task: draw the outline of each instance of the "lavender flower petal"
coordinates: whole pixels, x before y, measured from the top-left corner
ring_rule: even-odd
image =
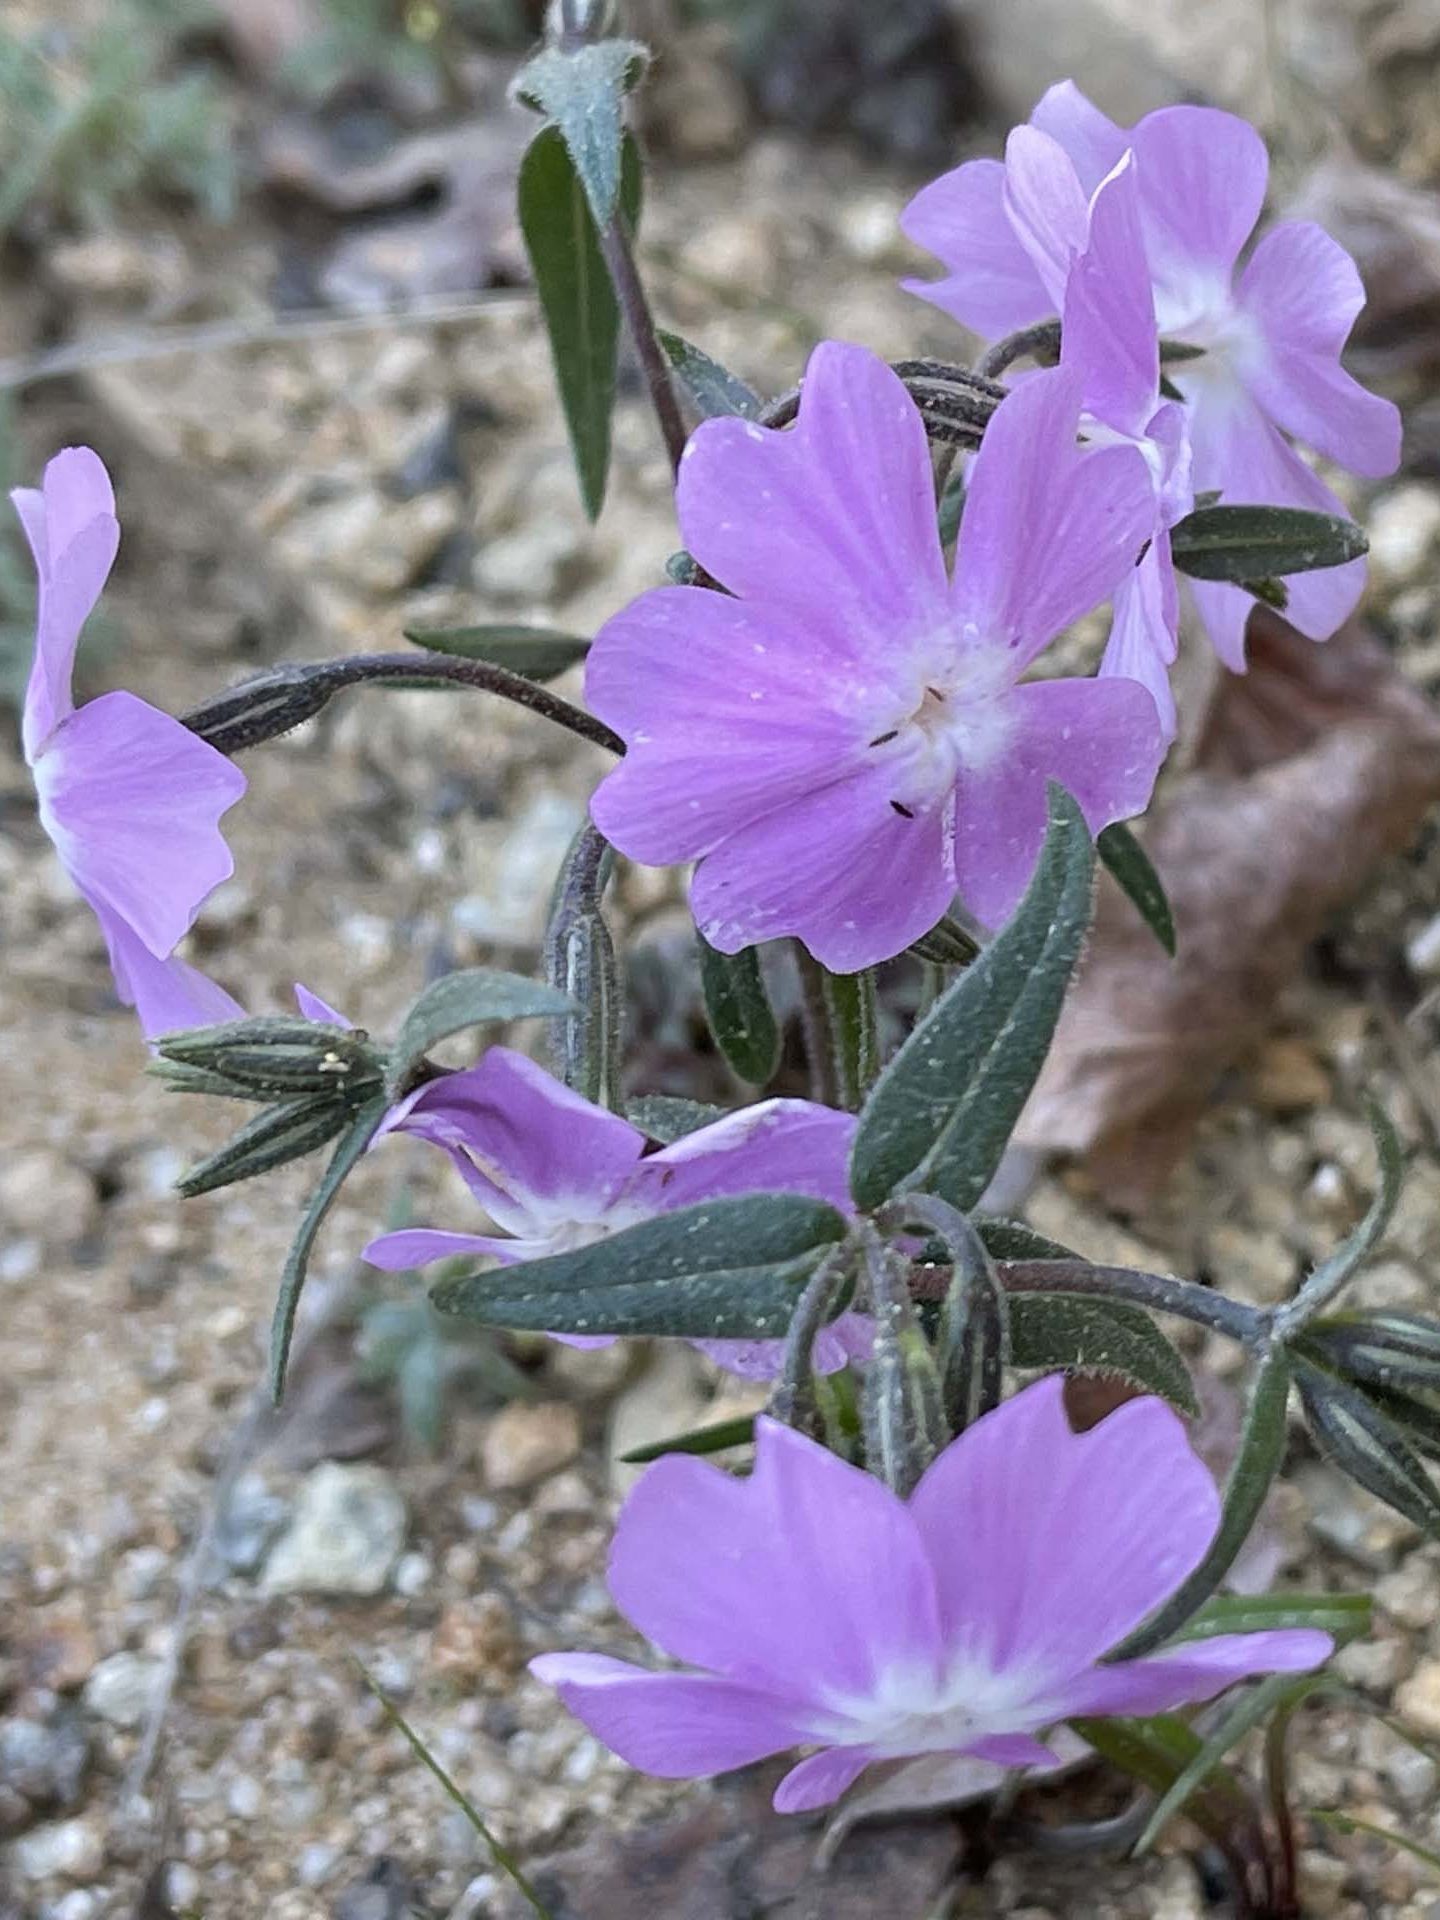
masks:
[[[1071,80],[1053,84],[1041,98],[1031,115],[1029,125],[1048,135],[1060,145],[1074,165],[1084,195],[1092,196],[1106,176],[1112,171],[1129,146],[1129,135],[1090,101]]]
[[[1004,204],[1005,170],[1001,162],[987,159],[968,162],[924,187],[900,214],[900,226],[908,238],[953,268],[940,280],[907,279],[901,284],[984,338],[1002,336],[1040,321],[1056,310],[1031,258],[1015,231]]]
[[[1264,1673],[1309,1671],[1323,1662],[1333,1647],[1329,1634],[1309,1629],[1275,1629],[1246,1634],[1225,1635],[1194,1642],[1146,1658],[1092,1669],[1065,1690],[1063,1715],[1150,1715],[1209,1699],[1237,1681]]]
[[[642,1154],[646,1136],[617,1116],[591,1104],[525,1056],[505,1047],[491,1047],[476,1067],[426,1082],[387,1114],[375,1137],[398,1131],[426,1139],[445,1149],[483,1206],[509,1233],[534,1238],[537,1210],[561,1218],[597,1218],[609,1206]]]
[[[55,728],[73,711],[71,681],[75,654],[82,627],[98,600],[115,558],[120,537],[113,492],[102,462],[89,448],[65,448],[48,463],[41,490],[15,489],[11,496],[31,547],[39,580],[36,651],[24,704],[23,743],[27,761],[32,763]]]
[[[1191,402],[1195,484],[1198,491],[1221,487],[1226,504],[1262,503],[1294,506],[1344,516],[1344,504],[1293,451],[1241,387],[1199,374],[1180,382]],[[1327,639],[1353,611],[1365,587],[1365,561],[1361,558],[1338,566],[1286,577],[1289,622],[1313,639]],[[1244,671],[1244,636],[1253,599],[1239,587],[1196,580],[1188,583],[1219,658],[1233,671]]]
[[[1131,136],[1143,201],[1147,251],[1156,285],[1156,306],[1162,330],[1168,332],[1227,298],[1230,274],[1263,209],[1269,165],[1265,144],[1253,127],[1237,116],[1210,107],[1180,106],[1156,111],[1138,122]]]
[[[1397,407],[1361,386],[1340,364],[1339,356],[1366,296],[1351,256],[1317,225],[1297,222],[1276,226],[1260,240],[1237,285],[1237,309],[1252,322],[1258,337],[1242,360],[1246,385],[1276,423],[1351,471],[1373,478],[1391,473],[1400,461],[1401,421]]]
[[[246,778],[231,762],[171,717],[128,692],[112,692],[71,713],[47,742],[34,767],[43,824],[74,882],[92,903],[102,903],[122,919],[158,959],[167,957],[189,929],[208,894],[233,872],[234,862],[217,821],[245,792]]]
[[[564,1702],[602,1741],[632,1765],[663,1778],[684,1778],[730,1770],[784,1750],[809,1737],[795,1706],[766,1692],[707,1675],[652,1673],[607,1656],[552,1653],[532,1659],[528,1668],[537,1678],[554,1687]]]
[[[1015,908],[1032,873],[1045,833],[1047,782],[1053,779],[1069,789],[1079,804],[1092,833],[1144,812],[1164,753],[1165,738],[1154,698],[1134,679],[1108,678],[1038,681],[1015,688],[1003,703],[1007,740],[990,764],[963,772],[956,791],[955,873],[962,899],[985,924],[997,927]]]
[[[1220,1503],[1212,1477],[1190,1448],[1180,1419],[1157,1398],[1129,1402],[1086,1434],[1072,1433],[1065,1416],[1062,1377],[1055,1375],[1026,1389],[971,1429],[927,1471],[910,1506],[927,1545],[939,1587],[942,1628],[949,1650],[996,1672],[1023,1670],[1034,1694],[1090,1665],[1166,1598],[1201,1560],[1218,1526]]]
[[[1014,661],[1012,678],[1064,627],[1109,596],[1152,533],[1155,515],[1153,482],[1143,457],[1135,447],[1114,447],[1087,454],[1076,443],[1083,384],[1076,370],[1062,368],[1031,376],[1008,397],[992,420],[976,460],[959,540],[953,598],[957,619],[983,642],[1008,644]]]
[[[817,647],[870,667],[878,634],[943,619],[946,601],[945,567],[935,524],[933,470],[923,422],[898,376],[875,355],[859,347],[826,340],[812,352],[803,381],[804,404],[792,429],[772,430],[732,417],[705,422],[686,447],[676,493],[681,532],[691,554],[730,592],[806,624]]]
[[[812,1721],[844,1719],[843,1698],[868,1696],[887,1666],[938,1677],[941,1652],[933,1580],[915,1521],[903,1503],[877,1480],[764,1416],[757,1422],[755,1471],[743,1481],[700,1459],[670,1455],[645,1472],[625,1504],[612,1545],[608,1579],[615,1602],[640,1631],[674,1658],[712,1669],[735,1683],[770,1690],[809,1708]]]
[[[870,765],[734,832],[703,860],[692,882],[691,907],[708,941],[725,953],[786,934],[797,935],[817,959],[835,972],[851,972],[894,955],[930,929],[946,910],[955,892],[948,799],[943,790],[924,797],[912,791],[901,752],[883,760],[877,748]]]
[[[134,1007],[147,1041],[180,1029],[223,1023],[244,1017],[245,1009],[226,991],[193,966],[175,956],[158,959],[124,920],[99,901],[89,902],[99,921],[121,1002]]]

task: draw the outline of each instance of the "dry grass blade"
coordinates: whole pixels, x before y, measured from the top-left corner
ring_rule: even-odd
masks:
[[[477,1809],[410,1726],[398,1708],[358,1659],[356,1664],[366,1686],[379,1703],[391,1723],[401,1734],[415,1755],[438,1782],[447,1795],[462,1813],[489,1851],[497,1866],[511,1881],[540,1920],[552,1920],[552,1916],[512,1855],[494,1835]]]

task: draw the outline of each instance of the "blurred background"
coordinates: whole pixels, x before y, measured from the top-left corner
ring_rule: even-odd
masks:
[[[163,1094],[111,986],[97,927],[66,889],[37,824],[14,708],[29,663],[34,595],[19,526],[0,515],[0,1913],[4,1920],[383,1920],[512,1912],[468,1824],[419,1767],[354,1668],[357,1654],[520,1857],[551,1876],[557,1916],[669,1916],[814,1916],[968,1914],[1204,1915],[1216,1891],[1177,1833],[1146,1863],[1103,1868],[1007,1854],[986,1878],[984,1842],[949,1818],[858,1830],[817,1880],[809,1830],[760,1820],[753,1784],[692,1791],[631,1777],[524,1675],[525,1658],[555,1644],[634,1651],[603,1589],[603,1551],[628,1447],[755,1405],[686,1349],[578,1354],[540,1342],[456,1338],[412,1284],[363,1269],[358,1248],[387,1223],[466,1221],[467,1198],[394,1140],[348,1184],[318,1253],[285,1411],[256,1401],[266,1323],[310,1167],[184,1204],[169,1191],[179,1168],[223,1139],[233,1116]],[[1372,529],[1372,590],[1361,617],[1323,652],[1265,624],[1246,681],[1184,683],[1185,731],[1150,833],[1181,918],[1181,962],[1168,970],[1108,897],[1075,1008],[1007,1179],[1006,1203],[1091,1256],[1198,1274],[1256,1301],[1280,1299],[1361,1213],[1375,1176],[1363,1096],[1384,1100],[1417,1156],[1390,1248],[1359,1290],[1368,1306],[1440,1306],[1440,841],[1440,587],[1440,3],[1423,0],[631,0],[622,23],[657,52],[636,112],[650,167],[638,253],[660,317],[767,393],[790,386],[818,337],[962,358],[974,344],[896,283],[917,261],[896,216],[926,178],[1000,142],[1048,84],[1069,74],[1118,120],[1187,99],[1248,114],[1273,143],[1272,211],[1320,219],[1358,256],[1370,293],[1351,364],[1407,409],[1405,468],[1364,495],[1330,475]],[[400,646],[403,630],[512,618],[589,635],[677,546],[666,468],[633,370],[623,369],[611,495],[596,527],[584,519],[513,214],[515,167],[536,123],[505,95],[542,22],[527,0],[5,0],[0,9],[0,470],[31,483],[59,445],[92,442],[117,480],[121,560],[81,657],[85,694],[123,684],[173,711],[276,660]],[[238,871],[204,911],[193,954],[251,1009],[288,1008],[296,979],[382,1032],[434,975],[458,964],[534,968],[547,891],[602,764],[588,748],[478,696],[372,691],[246,761],[252,791],[228,823]],[[1343,1656],[1345,1676],[1419,1739],[1440,1737],[1440,1557],[1296,1443],[1291,1489],[1266,1516],[1253,1577],[1378,1590],[1378,1635]],[[643,1089],[739,1099],[703,1032],[688,919],[673,877],[627,870],[616,910],[631,956],[632,1079]],[[1326,1708],[1306,1721],[1298,1797],[1440,1841],[1435,1763],[1380,1721]],[[1307,1912],[1436,1920],[1440,1878],[1382,1843],[1311,1830]],[[1235,1428],[1231,1351],[1193,1346],[1217,1465]],[[1105,1812],[1107,1785],[1080,1783],[1084,1811]],[[895,1019],[914,983],[888,982]]]

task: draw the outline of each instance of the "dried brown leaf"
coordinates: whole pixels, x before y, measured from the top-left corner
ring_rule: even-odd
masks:
[[[328,301],[340,307],[370,309],[477,290],[498,280],[517,281],[524,271],[514,212],[514,183],[520,157],[534,126],[533,118],[500,99],[480,107],[464,125],[402,137],[376,157],[360,162],[313,120],[298,116],[273,123],[262,136],[260,160],[265,183],[274,193],[328,217],[339,229],[316,277]]]
[[[1178,931],[1179,955],[1171,962],[1113,884],[1102,886],[1092,943],[1065,1009],[1052,1053],[1016,1136],[1025,1147],[1083,1155],[1105,1196],[1116,1205],[1137,1205],[1156,1189],[1183,1150],[1218,1078],[1264,1033],[1277,998],[1332,915],[1362,890],[1382,860],[1406,848],[1440,791],[1440,717],[1360,622],[1351,622],[1325,647],[1316,646],[1263,608],[1251,617],[1249,674],[1221,681],[1193,769],[1172,783],[1146,823],[1145,844],[1171,899]]]
[[[567,1851],[526,1862],[526,1872],[555,1920],[633,1920],[641,1912],[670,1920],[750,1920],[761,1914],[798,1920],[912,1920],[932,1913],[952,1874],[960,1844],[953,1827],[938,1821],[903,1821],[855,1837],[829,1872],[815,1870],[814,1829],[810,1821],[777,1818],[770,1809],[770,1793],[785,1767],[769,1764],[723,1780],[707,1793],[694,1795],[679,1812],[628,1831],[604,1826]],[[530,1910],[512,1889],[496,1894],[490,1920],[531,1920]]]

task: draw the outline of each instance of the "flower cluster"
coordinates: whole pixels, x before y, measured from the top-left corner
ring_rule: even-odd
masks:
[[[1364,476],[1389,472],[1399,456],[1396,410],[1354,383],[1339,356],[1363,296],[1353,262],[1314,225],[1273,226],[1242,262],[1267,191],[1264,145],[1232,115],[1182,106],[1120,129],[1067,83],[1048,92],[998,161],[970,161],[918,194],[902,223],[949,271],[912,289],[997,346],[987,363],[1011,381],[967,375],[989,414],[953,474],[900,370],[855,344],[817,345],[787,425],[734,415],[704,420],[680,460],[676,504],[693,583],[647,591],[605,624],[588,653],[580,730],[624,751],[595,792],[586,842],[648,864],[692,864],[696,926],[722,957],[788,936],[818,962],[819,997],[927,939],[954,910],[984,933],[1043,896],[1059,805],[1075,847],[1145,810],[1177,723],[1169,676],[1181,640],[1183,523],[1207,502],[1334,511],[1340,505],[1287,436]],[[1077,1435],[1054,1374],[999,1404],[1006,1312],[979,1227],[966,1218],[995,1161],[956,1199],[923,1183],[954,1145],[930,1138],[902,1165],[893,1140],[865,1143],[867,1117],[808,1100],[766,1098],[664,1143],[502,1045],[463,1072],[436,1069],[424,1048],[486,1017],[583,1018],[574,981],[553,969],[548,1001],[434,1026],[386,1060],[364,1033],[331,1034],[312,1059],[313,1023],[349,1029],[345,1016],[297,986],[301,1016],[162,1043],[222,1049],[187,1066],[191,1086],[281,1100],[243,1132],[268,1165],[342,1136],[309,1236],[353,1157],[393,1133],[429,1142],[460,1172],[489,1224],[483,1232],[407,1228],[372,1240],[366,1258],[400,1271],[459,1255],[542,1272],[651,1222],[697,1234],[736,1196],[824,1216],[831,1240],[767,1254],[752,1272],[784,1268],[803,1304],[715,1321],[709,1301],[659,1332],[791,1328],[791,1340],[696,1339],[726,1369],[785,1383],[756,1430],[754,1471],[744,1480],[678,1455],[651,1467],[621,1513],[609,1569],[616,1605],[685,1672],[651,1672],[598,1654],[545,1654],[532,1667],[606,1743],[635,1764],[672,1777],[708,1774],[800,1747],[815,1749],[779,1786],[782,1811],[828,1804],[873,1761],[954,1752],[1017,1768],[1051,1763],[1045,1738],[1068,1719],[1168,1711],[1258,1673],[1308,1671],[1331,1650],[1327,1633],[1300,1628],[1215,1637],[1106,1660],[1208,1561],[1219,1523],[1219,1496],[1173,1410],[1145,1396]],[[22,730],[44,830],[102,930],[119,991],[149,1037],[243,1019],[242,1008],[177,954],[204,901],[233,868],[218,822],[247,785],[229,757],[193,728],[122,691],[73,707],[73,658],[119,547],[111,482],[93,451],[71,448],[14,499],[40,574],[38,630]],[[888,1436],[923,1434],[904,1473],[861,1470],[811,1437],[851,1387],[811,1379],[845,1370],[895,1383]],[[923,1331],[909,1285],[920,1226],[947,1242],[952,1285],[987,1283],[998,1334],[987,1356],[979,1308],[946,1347]],[[1315,640],[1333,632],[1357,602],[1362,560],[1284,577],[1289,618]],[[1221,661],[1242,672],[1250,594],[1231,580],[1186,584]],[[1015,1125],[1082,937],[1091,868],[1080,863],[1069,947],[1011,1078]],[[951,1128],[940,1053],[920,1062],[895,1129]],[[1096,673],[1046,651],[1076,622],[1109,605],[1110,635]],[[616,1320],[582,1318],[571,1290],[570,1343],[604,1345]],[[964,500],[952,559],[936,483]],[[535,1294],[530,1325],[561,1326],[555,1296]],[[836,1312],[862,1268],[860,1307]],[[858,1065],[842,1101],[865,1097]]]

